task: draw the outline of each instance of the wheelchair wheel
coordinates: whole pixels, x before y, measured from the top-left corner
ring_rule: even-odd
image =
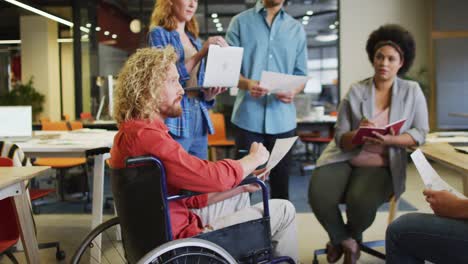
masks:
[[[148,253],[141,259],[139,260],[138,264],[174,264],[185,263],[189,264],[194,263],[233,264],[238,262],[226,251],[222,248],[211,242],[205,240],[194,238],[188,238],[186,239],[175,240],[164,244],[154,249]]]
[[[86,263],[127,263],[123,247],[122,242],[117,239],[116,234],[117,231],[120,226],[118,216],[108,220],[99,225],[90,232],[81,243],[71,259],[71,264]],[[95,240],[101,234],[101,247],[97,247]]]

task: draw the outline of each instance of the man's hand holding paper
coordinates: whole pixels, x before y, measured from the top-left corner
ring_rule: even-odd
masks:
[[[301,76],[285,74],[275,72],[263,71],[261,77],[259,86],[266,89],[271,93],[278,94],[278,99],[284,102],[284,100],[292,100],[292,99],[298,91],[302,90],[309,78],[306,76]]]
[[[275,142],[275,144],[272,150],[264,172],[257,175],[257,177],[261,178],[262,177],[267,177],[268,173],[275,167],[288,152],[294,144],[298,137],[296,136],[294,137],[278,139]]]

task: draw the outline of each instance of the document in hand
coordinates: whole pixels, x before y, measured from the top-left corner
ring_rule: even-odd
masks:
[[[202,87],[190,87],[185,90],[195,90],[203,88],[220,87],[237,87],[239,81],[240,71],[243,53],[243,48],[237,47],[222,47],[215,45],[209,45],[204,81]]]
[[[288,152],[294,144],[298,137],[296,135],[295,137],[276,139],[275,144],[270,154],[270,155],[269,159],[265,168],[266,168],[265,172],[261,173],[262,174],[257,175],[257,177],[261,177],[264,175],[276,166]]]
[[[411,157],[423,181],[426,188],[436,190],[446,190],[452,193],[461,198],[466,198],[465,196],[456,190],[441,178],[429,163],[420,149],[418,149],[412,153]]]
[[[263,71],[261,75],[260,86],[267,89],[272,93],[274,93],[286,91],[293,90],[297,88],[302,85],[305,85],[309,78],[306,76],[301,76],[285,74],[275,72]]]
[[[373,133],[373,132],[377,132],[383,135],[390,134],[390,130],[392,127],[394,131],[397,136],[400,132],[400,130],[404,123],[405,123],[406,119],[402,119],[387,125],[387,126],[383,127],[360,127],[355,135],[352,140],[353,145],[354,144],[364,144],[364,137],[371,137],[375,138],[376,137]]]

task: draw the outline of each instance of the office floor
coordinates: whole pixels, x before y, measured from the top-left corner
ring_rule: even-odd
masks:
[[[67,256],[66,260],[62,262],[55,261],[55,249],[40,250],[41,259],[43,263],[68,263],[70,258],[83,237],[89,232],[89,226],[91,219],[90,214],[41,214],[35,216],[38,230],[38,238],[39,242],[60,241],[61,245],[66,252]],[[299,245],[300,259],[302,263],[312,263],[314,249],[322,248],[328,240],[325,232],[314,217],[312,213],[298,213],[297,220],[299,232]],[[408,168],[407,190],[402,197],[421,212],[430,212],[430,208],[426,203],[422,195],[422,183],[412,163]],[[387,212],[379,212],[375,221],[371,227],[364,235],[365,240],[374,240],[384,238],[385,230],[387,223]],[[447,182],[459,190],[462,191],[462,182],[459,174],[442,166],[432,163],[434,167],[438,172]],[[363,254],[359,262],[368,264],[375,263],[377,264],[385,262]],[[15,253],[20,263],[26,263],[23,253]],[[11,263],[6,257],[0,258],[0,264],[7,263]],[[319,257],[320,263],[327,263],[324,255]],[[105,215],[106,219],[112,216]],[[400,215],[407,212],[399,212]],[[103,261],[102,263],[111,263]]]

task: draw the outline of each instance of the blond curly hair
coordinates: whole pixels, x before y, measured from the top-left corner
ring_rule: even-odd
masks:
[[[134,119],[141,120],[152,120],[159,111],[159,107],[161,103],[160,93],[161,89],[164,85],[170,65],[175,63],[177,59],[176,53],[172,45],[165,48],[148,48],[138,49],[126,62],[120,72],[114,94],[114,119],[119,123]]]
[[[160,26],[169,31],[173,31],[173,30],[177,29],[177,23],[173,9],[173,5],[172,0],[157,0],[155,3],[150,20],[150,29],[157,26]],[[192,34],[197,39],[199,35],[199,28],[198,23],[194,15],[191,20],[186,24],[186,30]]]

